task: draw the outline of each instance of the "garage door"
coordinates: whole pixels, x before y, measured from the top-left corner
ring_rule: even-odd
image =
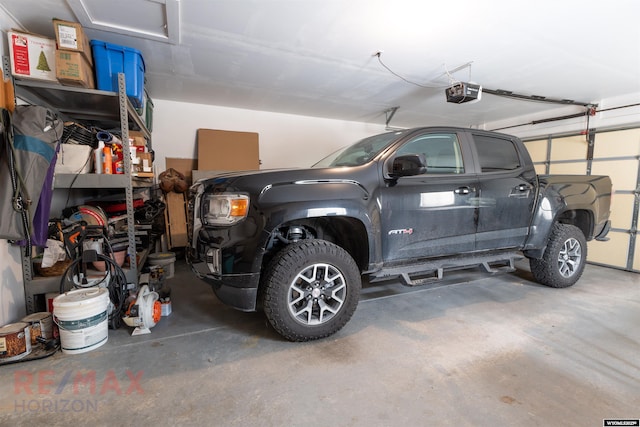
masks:
[[[570,174],[609,175],[612,180],[614,191],[611,219],[612,229],[608,236],[610,240],[606,242],[591,241],[588,248],[589,252],[588,256],[589,262],[633,271],[640,272],[640,250],[637,233],[640,200],[637,196],[640,182],[640,128],[632,128],[593,132],[589,135],[572,135],[550,136],[546,138],[525,141],[539,174]]]

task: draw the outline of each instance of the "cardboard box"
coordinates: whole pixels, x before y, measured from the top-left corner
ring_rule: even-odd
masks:
[[[197,129],[198,170],[220,170],[231,171],[258,170],[260,167],[259,154],[259,142],[258,133],[205,129]]]
[[[192,185],[192,171],[197,169],[197,159],[181,158],[165,158],[166,169],[172,168],[183,174],[188,185]]]
[[[28,33],[14,31],[7,32],[11,64],[11,72],[15,77],[57,82],[56,73],[55,50],[55,41],[44,37]]]
[[[168,249],[188,246],[187,227],[187,202],[185,193],[178,193],[171,192],[164,194],[166,206],[165,213],[165,221]]]
[[[146,140],[143,133],[139,131],[134,131],[130,130],[129,133],[130,144],[132,140],[132,145],[139,146],[146,146]]]
[[[78,86],[91,89],[95,88],[95,84],[93,72],[93,68],[80,52],[67,51],[58,49],[56,52],[56,75],[59,82],[65,85]]]
[[[140,177],[153,177],[152,153],[138,152],[136,154],[136,159],[134,162],[134,175]]]
[[[93,59],[91,47],[89,41],[85,35],[83,28],[79,23],[54,19],[53,22],[54,30],[56,37],[56,42],[58,50],[75,51],[81,53],[84,58],[93,66]]]

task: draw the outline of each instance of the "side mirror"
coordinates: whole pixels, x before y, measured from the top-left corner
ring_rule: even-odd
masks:
[[[423,174],[427,172],[426,163],[426,159],[424,154],[411,154],[409,155],[405,155],[399,156],[393,160],[391,173],[389,174],[393,177],[413,176]]]

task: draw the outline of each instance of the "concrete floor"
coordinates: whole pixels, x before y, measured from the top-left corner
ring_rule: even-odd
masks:
[[[341,426],[602,426],[605,418],[640,418],[640,275],[589,265],[581,281],[570,289],[552,289],[534,284],[525,268],[513,274],[490,275],[476,272],[457,272],[433,288],[408,288],[393,284],[365,287],[357,312],[343,330],[328,339],[307,343],[290,343],[279,338],[259,313],[242,313],[221,305],[206,284],[195,279],[181,260],[170,283],[173,290],[173,314],[163,319],[148,335],[131,337],[127,328],[109,332],[108,344],[78,356],[59,353],[49,358],[0,367],[0,425],[79,425]]]

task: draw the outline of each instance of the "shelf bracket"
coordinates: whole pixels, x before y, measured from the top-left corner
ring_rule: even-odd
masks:
[[[10,60],[9,56],[2,56],[2,76],[4,81],[7,81],[11,79],[11,69]]]

